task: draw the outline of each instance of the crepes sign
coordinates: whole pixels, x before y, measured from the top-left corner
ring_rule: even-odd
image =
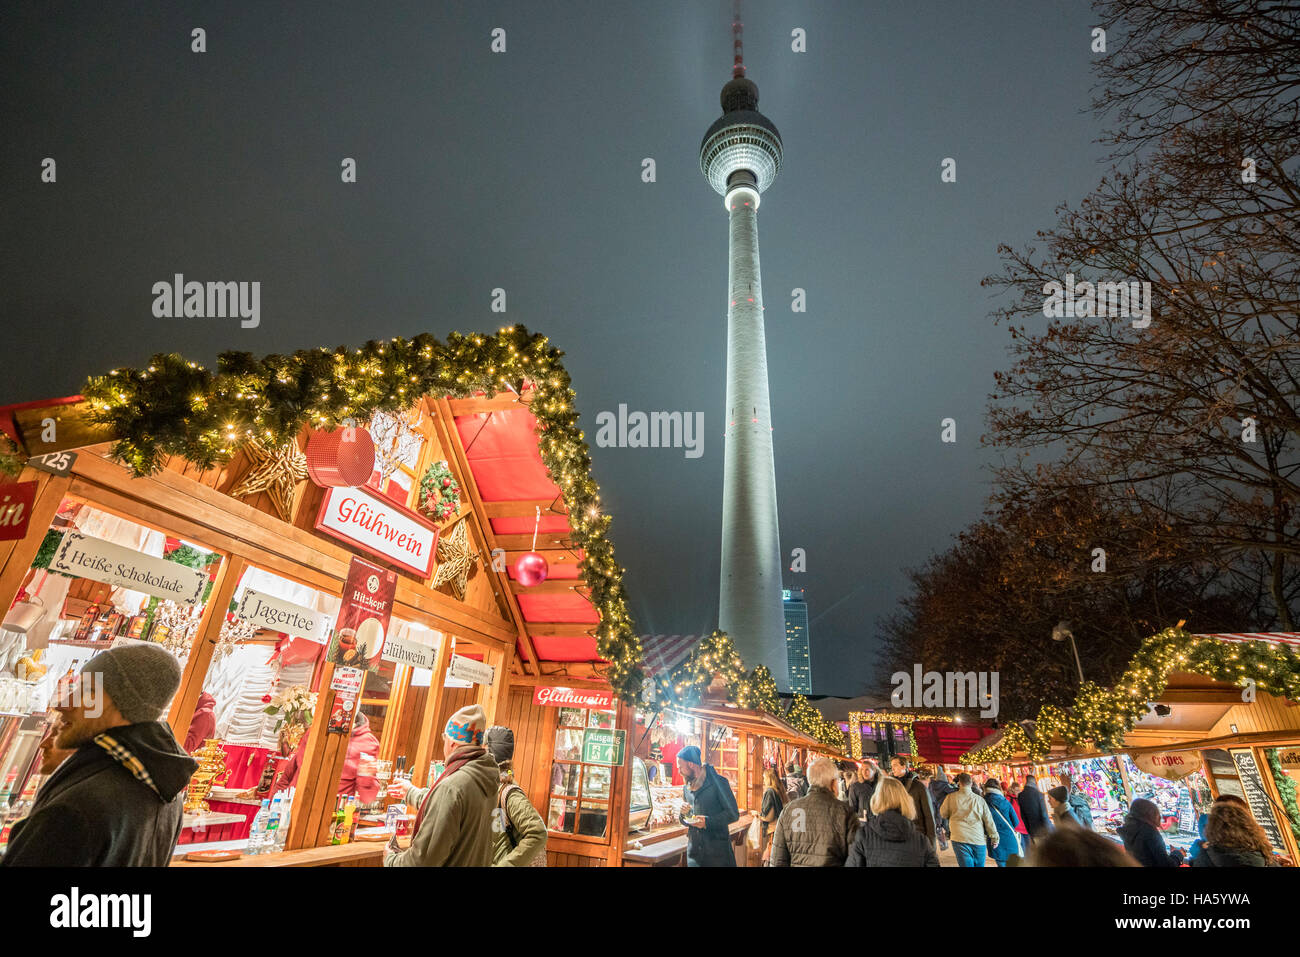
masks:
[[[1198,752],[1175,752],[1169,751],[1131,756],[1134,764],[1141,770],[1150,775],[1172,781],[1178,781],[1203,768]]]

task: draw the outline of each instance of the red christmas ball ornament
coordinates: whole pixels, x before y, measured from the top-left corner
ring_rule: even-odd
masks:
[[[535,586],[546,580],[549,570],[547,561],[541,554],[534,552],[528,552],[519,558],[515,566],[517,580],[527,587]]]
[[[451,479],[444,477],[442,480],[442,485],[444,488],[449,487],[451,483]]]

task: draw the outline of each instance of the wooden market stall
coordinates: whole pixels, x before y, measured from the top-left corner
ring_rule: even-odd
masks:
[[[565,686],[603,692],[592,706],[581,709],[582,731],[627,730],[632,710],[614,697],[595,644],[603,618],[616,635],[623,613],[621,591],[589,467],[568,403],[567,379],[544,338],[507,328],[499,336],[457,340],[471,354],[433,376],[479,380],[513,360],[538,376],[503,379],[500,393],[425,394],[391,412],[376,412],[357,433],[303,426],[289,443],[263,445],[233,427],[213,433],[231,454],[207,468],[180,454],[159,454],[152,474],[136,475],[113,456],[124,429],[114,429],[103,393],[0,409],[0,421],[26,462],[13,487],[35,488],[28,529],[22,539],[0,542],[0,594],[8,606],[45,603],[53,633],[43,654],[67,669],[125,636],[164,642],[183,659],[183,679],[167,718],[183,742],[205,693],[231,694],[216,704],[218,727],[253,729],[226,748],[222,796],[248,809],[215,827],[216,814],[198,815],[211,844],[246,829],[258,802],[246,798],[273,756],[275,736],[257,724],[277,674],[316,691],[315,716],[300,742],[300,765],[285,853],[246,860],[257,865],[354,863],[374,856],[330,848],[334,811],[351,735],[327,733],[327,719],[340,705],[364,714],[377,742],[376,762],[406,763],[416,784],[425,784],[440,749],[439,731],[455,710],[473,701],[516,732],[516,777],[555,830],[547,852],[552,864],[618,864],[627,812],[627,764],[577,762],[572,784],[556,771],[557,740],[576,717],[540,692]],[[359,559],[392,589],[391,621],[381,657],[372,646],[358,687],[332,688],[345,647],[332,627]],[[158,602],[93,569],[69,578],[57,571],[62,543],[73,538],[137,564],[141,580],[161,568],[208,582],[202,599]],[[0,770],[29,780],[49,694],[26,711],[0,719]],[[371,343],[363,350],[335,352],[339,383],[378,373],[387,345]],[[248,618],[241,597],[251,592],[300,622],[285,632]],[[341,481],[354,439],[377,447],[360,476]],[[228,398],[220,373],[196,387],[193,409]],[[530,552],[546,560],[545,579],[521,581],[516,562]],[[596,548],[598,587],[588,584],[584,546]],[[143,391],[152,368],[123,374]],[[231,678],[231,662],[245,658],[248,668]],[[579,504],[582,518],[571,522],[570,506]],[[291,358],[305,365],[315,357],[308,352]]]
[[[1300,862],[1300,813],[1295,799],[1300,773],[1300,695],[1283,693],[1283,688],[1300,686],[1300,661],[1295,657],[1300,635],[1288,633],[1185,635],[1188,649],[1157,682],[1146,711],[1125,732],[1119,747],[1097,747],[1095,743],[1068,741],[1040,716],[1052,737],[1048,748],[1043,731],[1038,733],[1039,748],[1032,757],[1025,746],[1036,729],[1005,728],[983,740],[962,759],[964,763],[1013,780],[1035,773],[1042,787],[1052,787],[1063,772],[1084,789],[1093,808],[1094,827],[1112,834],[1135,796],[1154,800],[1164,817],[1168,842],[1185,846],[1195,838],[1197,819],[1212,798],[1226,792],[1244,799],[1276,850]],[[1141,652],[1127,673],[1150,677],[1152,668]]]

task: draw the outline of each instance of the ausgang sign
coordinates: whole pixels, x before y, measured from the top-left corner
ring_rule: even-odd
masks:
[[[412,513],[400,508],[363,488],[331,487],[325,493],[316,524],[317,528],[425,577],[432,573],[439,530]]]
[[[597,690],[575,689],[561,687],[537,686],[534,693],[534,704],[539,705],[596,709],[609,709],[613,707],[613,693],[608,690]]]
[[[1134,764],[1143,771],[1153,776],[1176,782],[1202,768],[1202,763],[1197,752],[1159,752],[1152,754],[1140,754],[1132,757]]]
[[[194,605],[199,603],[209,579],[206,573],[174,562],[140,553],[120,545],[69,531],[65,533],[50,564],[51,570],[173,600],[181,604]]]

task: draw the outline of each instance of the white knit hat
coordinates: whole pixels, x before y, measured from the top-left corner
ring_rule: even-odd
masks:
[[[458,742],[476,745],[482,745],[487,722],[486,714],[480,705],[474,704],[460,709],[450,717],[444,729],[444,735]]]

